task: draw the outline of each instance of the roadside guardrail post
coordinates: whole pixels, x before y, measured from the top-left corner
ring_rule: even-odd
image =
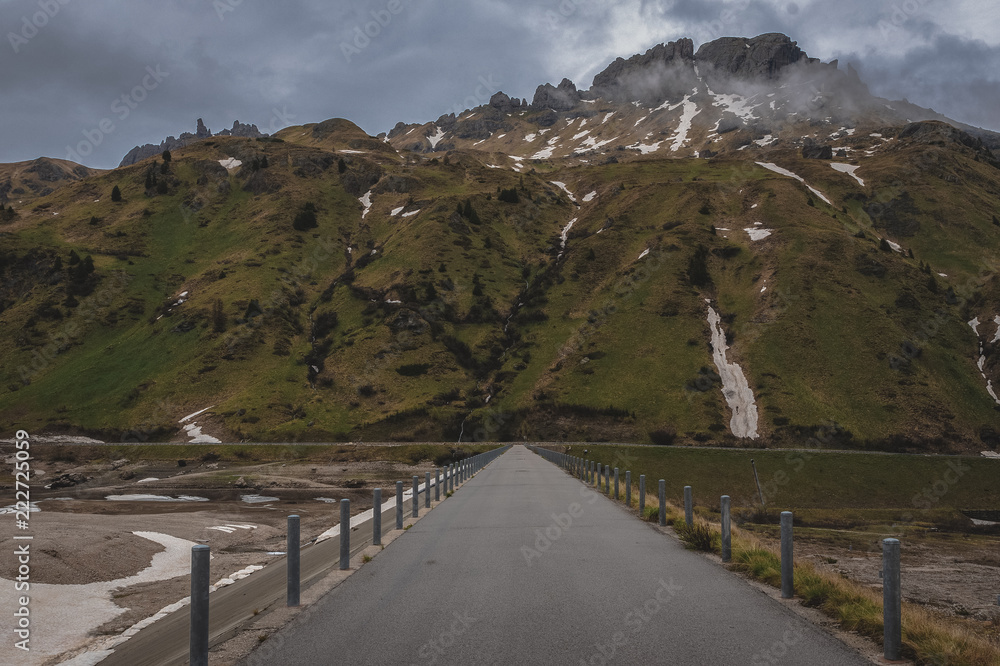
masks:
[[[428,470],[425,474],[425,490],[424,494],[425,500],[425,508],[430,508],[431,502],[431,497],[430,492],[431,486],[430,473]]]
[[[783,511],[780,515],[780,528],[781,542],[780,546],[781,558],[781,597],[786,599],[794,597],[793,572],[793,513],[789,511]]]
[[[291,607],[299,606],[300,600],[300,516],[290,514],[287,518],[286,573],[286,606]]]
[[[381,545],[381,523],[382,513],[381,488],[375,488],[373,491],[373,545]]]
[[[721,556],[723,562],[731,562],[731,537],[730,496],[724,495],[720,498],[721,516]]]
[[[614,471],[614,497],[616,501],[619,497],[619,468],[615,466]]]
[[[403,481],[396,481],[396,529],[399,530],[403,529]]]
[[[210,547],[206,545],[196,545],[192,547],[191,572],[191,596],[189,658],[191,666],[208,666],[209,636],[209,597],[210,575]]]
[[[685,515],[685,522],[688,527],[692,526],[693,522],[693,511],[692,486],[684,486],[684,493]]]
[[[435,488],[435,501],[440,501],[441,468],[436,468],[435,473],[435,482],[434,486]]]
[[[660,478],[659,483],[659,526],[666,526],[666,511],[665,488],[665,480]]]
[[[888,538],[883,540],[883,597],[884,619],[884,646],[883,653],[886,660],[901,660],[901,596],[900,543],[898,539]]]
[[[350,568],[350,533],[351,529],[350,522],[350,500],[345,498],[340,501],[340,570],[346,570]]]
[[[419,514],[419,477],[416,475],[412,475],[412,517],[417,518]]]

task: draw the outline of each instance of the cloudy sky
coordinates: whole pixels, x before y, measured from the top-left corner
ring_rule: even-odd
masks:
[[[788,33],[810,56],[853,63],[874,93],[894,99],[905,97],[963,122],[1000,131],[1000,3],[990,0],[501,0],[432,1],[428,0],[172,0],[0,0],[0,163],[27,160],[40,156],[65,157],[76,149],[87,166],[112,168],[132,146],[193,130],[198,116],[215,132],[241,121],[256,124],[264,131],[336,117],[350,118],[372,135],[389,130],[398,121],[427,122],[445,113],[485,102],[496,89],[529,100],[538,84],[567,77],[585,89],[606,63],[688,35],[697,45],[721,36],[753,36],[767,32]]]

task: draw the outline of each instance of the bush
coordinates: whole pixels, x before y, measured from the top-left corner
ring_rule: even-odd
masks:
[[[400,366],[396,370],[397,373],[403,376],[413,377],[425,374],[430,367],[430,364],[409,364]]]
[[[670,445],[674,443],[676,436],[676,430],[670,427],[665,427],[660,429],[654,430],[649,432],[648,435],[653,444],[664,446]]]
[[[305,231],[309,229],[316,228],[318,224],[316,216],[314,203],[306,203],[296,215],[293,222],[293,228],[298,231]]]
[[[720,533],[714,531],[708,525],[696,522],[689,526],[684,521],[676,521],[674,524],[674,529],[688,548],[705,552],[716,552],[720,550],[721,537]]]
[[[111,197],[112,202],[122,202],[122,197],[121,192],[119,186],[115,185],[112,190]]]

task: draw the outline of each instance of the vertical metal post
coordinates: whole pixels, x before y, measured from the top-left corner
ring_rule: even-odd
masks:
[[[631,508],[631,497],[632,493],[631,484],[631,471],[626,471],[625,475],[625,479],[626,497],[625,499],[627,508]]]
[[[883,540],[883,597],[884,619],[884,646],[883,653],[886,660],[901,660],[901,596],[900,543],[898,539],[888,538]]]
[[[646,492],[646,479],[645,475],[640,475],[639,480],[639,513],[641,518],[644,513],[645,506]]]
[[[615,466],[614,471],[614,497],[616,501],[619,497],[619,468]]]
[[[666,526],[666,513],[665,490],[665,480],[660,478],[659,483],[659,526]]]
[[[441,474],[441,469],[436,467],[435,474],[435,501],[440,501]]]
[[[790,598],[794,597],[793,572],[793,512],[784,511],[780,513],[781,557],[781,598]]]
[[[381,488],[375,488],[373,491],[373,545],[381,545],[381,537],[382,501]]]
[[[431,498],[430,491],[431,487],[430,476],[430,471],[425,472],[425,490],[424,494],[425,500],[425,508],[430,508],[431,502]]]
[[[350,568],[350,500],[345,498],[341,500],[340,507],[340,570],[346,570]]]
[[[731,519],[730,512],[731,506],[730,496],[724,495],[720,498],[721,514],[721,556],[723,562],[731,562]]]
[[[287,519],[286,571],[286,606],[291,607],[299,606],[300,600],[300,516],[291,514]]]
[[[684,486],[685,519],[686,525],[690,527],[693,523],[693,511],[692,488],[691,486]]]
[[[403,481],[396,481],[396,529],[399,530],[403,529]]]
[[[605,494],[610,496],[610,481],[611,471],[609,466],[605,465],[604,467],[605,485]]]
[[[210,574],[210,548],[206,545],[197,545],[192,547],[191,572],[191,597],[189,659],[191,666],[208,666],[209,632],[209,596]]]
[[[417,518],[419,514],[419,477],[416,475],[412,475],[412,517]]]

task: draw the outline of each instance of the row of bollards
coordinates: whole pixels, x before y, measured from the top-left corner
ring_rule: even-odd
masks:
[[[900,543],[898,539],[887,538],[883,540],[883,610],[884,622],[883,655],[888,660],[900,660],[902,647],[901,632]],[[606,494],[611,498],[610,483],[610,467],[602,463],[531,446],[530,449],[565,469],[600,490],[603,475]],[[785,599],[794,598],[794,586],[793,512],[783,511],[780,515],[780,551],[781,597]],[[731,499],[727,494],[720,497],[721,525],[721,560],[726,563],[732,560],[731,514]],[[687,526],[693,525],[693,495],[691,486],[684,486],[683,493],[685,522]],[[658,489],[659,511],[659,526],[666,526],[666,481],[660,478]],[[646,475],[639,475],[638,501],[640,517],[644,516],[646,495]],[[631,471],[625,471],[625,499],[627,507],[631,507]],[[614,467],[614,498],[619,500],[619,468]]]
[[[209,639],[210,548],[206,545],[195,545],[191,552],[191,594],[189,660],[191,666],[208,666]],[[432,485],[430,472],[425,473],[424,497],[425,509],[431,506],[430,493],[433,485],[436,502],[441,498],[440,487],[444,484],[446,494],[454,491],[456,482],[462,483],[511,447],[505,446],[488,452],[474,455],[444,468],[435,469],[434,483]],[[301,568],[300,547],[300,516],[291,514],[287,519],[286,575],[286,602],[289,607],[299,606],[300,602]],[[340,504],[340,547],[339,568],[344,571],[350,569],[350,499],[341,499]],[[373,491],[373,545],[382,545],[382,490],[376,487]],[[403,530],[403,481],[396,481],[396,530]],[[419,496],[419,476],[413,476],[412,516],[418,518]]]

